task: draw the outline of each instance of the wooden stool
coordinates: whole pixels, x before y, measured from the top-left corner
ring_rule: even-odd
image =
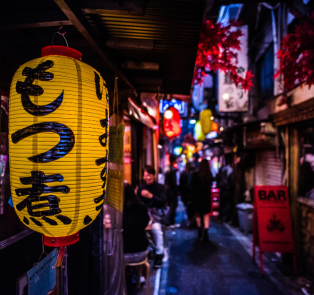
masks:
[[[140,262],[134,263],[129,263],[124,266],[137,266],[138,271],[137,274],[137,288],[140,288],[140,280],[143,273],[142,272],[144,266],[146,270],[144,275],[145,279],[145,294],[148,295],[149,295],[149,289],[150,271],[150,265],[148,262],[148,258],[144,259],[146,260]]]

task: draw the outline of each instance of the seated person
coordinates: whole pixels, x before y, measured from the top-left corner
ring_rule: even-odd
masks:
[[[153,266],[155,268],[161,268],[164,250],[162,224],[164,221],[165,216],[166,200],[166,193],[165,186],[154,181],[155,169],[151,166],[146,166],[144,170],[144,179],[146,183],[138,188],[137,193],[138,196],[148,209],[150,215],[153,219],[152,230],[154,237],[156,245],[156,253],[155,260]]]
[[[140,202],[131,185],[125,182],[124,187],[124,200],[123,223],[123,234],[124,254],[124,258],[125,264],[131,263],[135,263],[140,262],[146,259],[148,255],[148,245],[149,243],[146,234],[145,229],[148,224],[150,219],[146,206]]]

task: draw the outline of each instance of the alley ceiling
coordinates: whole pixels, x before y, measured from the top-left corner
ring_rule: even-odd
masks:
[[[31,59],[39,57],[41,48],[52,44],[53,34],[63,25],[62,32],[66,31],[65,36],[70,47],[77,49],[83,54],[83,61],[97,69],[107,82],[109,88],[113,86],[114,76],[119,75],[119,89],[134,88],[138,91],[149,92],[162,92],[172,94],[190,95],[191,85],[199,36],[205,8],[205,0],[112,0],[103,1],[99,0],[35,0],[29,1],[19,0],[1,1],[0,8],[0,36],[1,40],[0,53],[3,57],[1,66],[2,88],[7,90],[9,82],[19,65]],[[61,35],[55,34],[53,43],[57,45],[66,45]]]

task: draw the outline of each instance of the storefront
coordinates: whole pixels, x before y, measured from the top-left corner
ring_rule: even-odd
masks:
[[[246,123],[229,128],[224,144],[224,154],[233,153],[233,164],[235,184],[235,205],[239,203],[244,202],[246,198],[253,201],[253,189],[255,185],[282,185],[284,180],[284,152],[280,144],[276,130],[273,125],[269,120],[260,120]],[[246,197],[249,193],[249,198]]]
[[[301,88],[297,87],[288,94],[287,104],[279,104],[283,97],[279,97],[275,100],[268,103],[269,112],[273,119],[274,124],[279,128],[283,142],[285,146],[285,160],[287,169],[284,175],[285,184],[289,187],[291,211],[296,247],[299,258],[303,260],[310,269],[314,267],[314,97],[314,89],[306,87]]]
[[[128,111],[125,115],[125,146],[124,161],[125,165],[124,172],[124,179],[135,187],[141,183],[143,179],[143,170],[146,165],[150,165],[154,167],[157,172],[158,170],[158,150],[157,146],[158,142],[158,122],[155,118],[159,119],[158,103],[147,105],[142,95],[142,104],[147,108],[145,109],[137,104],[129,98],[128,101]]]
[[[129,182],[127,183],[132,183],[132,148],[131,141],[132,143],[131,126],[131,122],[129,118],[125,116],[124,117],[124,122],[125,126],[124,135],[124,167],[123,165],[124,173],[124,181]]]
[[[314,120],[312,119],[298,127],[299,166],[298,193],[298,203],[300,218],[300,225],[301,229],[300,236],[300,248],[301,254],[308,262],[312,267],[314,264],[314,181],[313,183],[314,177]]]

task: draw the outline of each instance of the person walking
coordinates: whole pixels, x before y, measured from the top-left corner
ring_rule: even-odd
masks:
[[[156,245],[156,252],[155,259],[153,264],[154,268],[159,268],[162,266],[162,262],[164,251],[162,224],[166,215],[166,193],[164,185],[155,182],[154,178],[156,171],[152,166],[146,166],[144,170],[144,179],[146,183],[138,188],[137,193],[138,196],[143,202],[147,207],[150,215],[153,219],[152,230],[154,237]]]
[[[175,222],[176,210],[178,203],[178,190],[177,179],[176,175],[177,169],[173,166],[176,162],[176,158],[174,155],[170,155],[170,165],[169,169],[166,173],[165,178],[165,182],[167,197],[167,201],[170,208],[169,217],[169,226],[171,227],[175,227]]]
[[[203,238],[203,241],[208,241],[208,231],[210,223],[210,219],[209,214],[211,211],[211,187],[213,179],[209,168],[209,164],[208,160],[203,159],[200,163],[199,171],[194,173],[192,177],[192,181],[191,183],[193,191],[193,199],[194,207],[196,215],[196,221],[198,229],[198,237],[199,239]],[[204,230],[202,227],[202,222],[204,226]]]
[[[233,170],[231,166],[232,160],[232,154],[226,154],[225,157],[226,166],[221,167],[216,177],[217,181],[217,186],[220,190],[219,197],[219,222],[230,222],[232,217],[232,213],[234,204],[234,191],[233,174]]]
[[[193,164],[194,163],[188,162],[185,167],[185,169],[182,173],[180,177],[180,193],[181,199],[185,206],[188,219],[188,226],[192,227],[195,223],[195,215],[193,202],[192,197],[192,189],[191,185],[192,175],[194,174],[195,170]]]

